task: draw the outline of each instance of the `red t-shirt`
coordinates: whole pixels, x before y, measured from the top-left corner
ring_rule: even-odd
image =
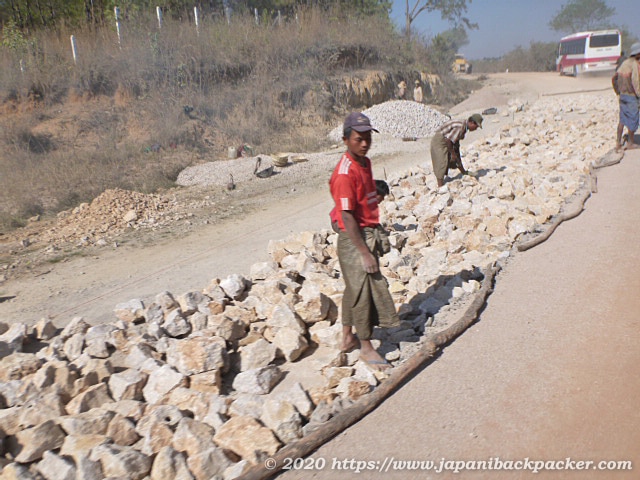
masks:
[[[374,227],[379,224],[379,216],[376,187],[372,172],[370,159],[365,158],[366,165],[362,166],[353,158],[349,152],[345,152],[335,168],[330,180],[330,190],[336,206],[332,221],[336,219],[341,230],[345,229],[340,211],[351,211],[356,221],[360,227]]]
[[[332,223],[338,222],[339,215],[338,214],[337,208],[334,205],[334,207],[330,212],[329,214],[331,223],[334,224]]]

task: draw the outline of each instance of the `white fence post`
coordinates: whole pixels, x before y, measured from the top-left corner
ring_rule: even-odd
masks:
[[[162,15],[162,10],[160,6],[158,6],[156,7],[156,11],[158,22],[158,28],[161,29],[162,27],[163,20]]]
[[[227,6],[225,6],[224,9],[227,22],[230,26],[231,14],[231,9]]]
[[[121,47],[121,37],[120,16],[120,8],[116,6],[115,8],[114,6],[114,12],[116,23],[116,27],[118,39],[119,46]]]
[[[282,23],[281,12],[282,11],[278,10],[277,17],[278,26],[281,26]]]
[[[199,37],[199,14],[198,7],[196,6],[194,6],[194,12],[196,31],[196,32]]]
[[[254,8],[254,12],[255,20],[256,25],[259,25],[259,19],[258,12],[257,8]]]
[[[73,59],[75,64],[77,65],[77,45],[76,40],[74,35],[71,35],[70,38]]]
[[[20,58],[19,65],[21,73],[22,74],[26,73],[25,72],[24,60]]]

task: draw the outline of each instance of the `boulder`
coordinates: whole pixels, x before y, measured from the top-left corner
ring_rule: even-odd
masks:
[[[230,450],[242,458],[254,464],[264,461],[265,459],[274,455],[281,445],[271,430],[261,425],[255,418],[248,416],[241,416],[232,418],[218,429],[214,436],[214,440],[221,448]]]
[[[121,477],[133,480],[141,480],[151,471],[151,457],[129,447],[122,447],[115,445],[99,445],[92,450],[90,456],[90,460],[95,461],[99,461],[105,478],[110,477]]]
[[[302,418],[294,406],[289,402],[285,400],[267,399],[264,404],[263,411],[260,419],[265,426],[271,429],[283,444],[287,444],[297,440],[302,437]]]
[[[237,374],[233,382],[233,389],[242,393],[252,393],[262,395],[268,394],[282,378],[284,374],[277,366],[271,365],[245,371]]]
[[[139,299],[133,299],[129,301],[115,305],[117,306],[114,309],[114,313],[117,318],[123,321],[128,322],[134,322],[138,320],[143,320],[145,315],[145,310],[144,303]]]
[[[196,336],[180,340],[175,340],[171,343],[169,348],[166,353],[167,363],[184,375],[191,375],[201,373],[212,370],[225,370],[227,366],[227,353],[224,343],[214,337]]]
[[[63,443],[65,434],[61,428],[52,420],[48,420],[40,425],[17,432],[13,438],[9,445],[9,450],[12,454],[16,462],[23,463],[29,463],[41,459],[44,453],[49,450],[54,450],[60,447]]]
[[[121,372],[112,374],[109,379],[108,384],[112,396],[115,401],[126,400],[142,400],[143,396],[142,392],[148,378],[148,374],[132,369],[126,369]]]
[[[104,382],[90,387],[87,390],[73,398],[66,406],[67,413],[71,415],[76,415],[90,410],[94,408],[101,407],[103,404],[113,402],[113,400],[109,395],[107,386]]]
[[[278,349],[281,354],[285,357],[287,361],[295,361],[306,351],[309,345],[305,337],[297,331],[287,327],[279,328],[276,333],[274,338],[273,343]]]
[[[153,404],[157,403],[168,393],[175,388],[186,385],[187,381],[185,376],[168,365],[163,365],[155,370],[150,374],[146,384],[143,389],[143,398],[149,403]]]
[[[231,461],[227,457],[222,449],[215,447],[188,457],[187,464],[190,471],[196,480],[210,480],[214,478],[219,478],[230,465]]]
[[[248,345],[244,346],[239,349],[240,353],[240,370],[245,371],[266,366],[275,360],[277,350],[276,346],[268,342],[261,337],[258,340]]]
[[[165,446],[157,454],[153,462],[150,475],[150,480],[194,480],[195,477],[191,474],[187,465],[186,459],[183,453],[177,451],[170,446]]]
[[[44,452],[42,460],[36,465],[36,470],[47,480],[67,480],[76,478],[76,468],[73,462],[69,461],[58,455],[50,451]]]
[[[187,417],[181,419],[175,431],[172,441],[173,448],[180,452],[184,452],[189,457],[193,456],[215,447],[213,440],[215,432],[214,428],[209,425]]]

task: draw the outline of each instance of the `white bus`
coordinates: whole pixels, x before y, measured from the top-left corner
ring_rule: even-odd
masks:
[[[598,31],[582,32],[563,37],[560,41],[556,63],[558,72],[562,75],[571,75],[576,76],[580,73],[598,71],[615,70],[617,61],[621,55],[621,33],[617,30],[602,30]]]

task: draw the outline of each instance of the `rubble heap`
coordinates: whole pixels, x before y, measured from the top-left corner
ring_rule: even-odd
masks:
[[[373,126],[382,134],[400,138],[424,138],[432,136],[440,125],[448,121],[449,117],[426,105],[410,100],[392,100],[375,105],[361,112],[369,117]],[[335,142],[339,142],[343,136],[342,125],[329,132],[329,138]]]

